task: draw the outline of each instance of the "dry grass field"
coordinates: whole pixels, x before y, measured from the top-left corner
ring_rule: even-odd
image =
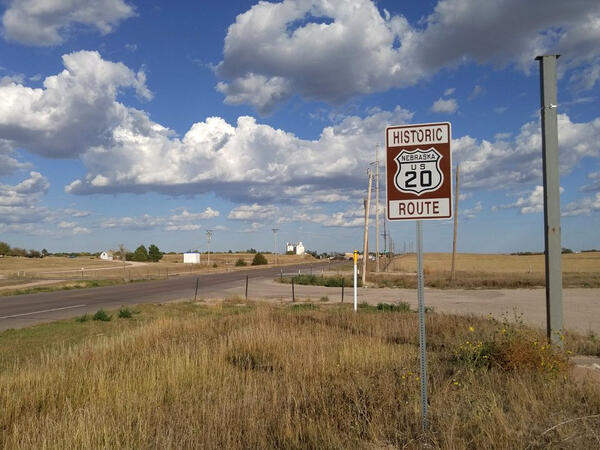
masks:
[[[68,320],[0,334],[0,448],[332,448],[486,448],[597,448],[600,443],[600,391],[595,380],[572,378],[566,355],[544,344],[543,336],[525,327],[477,318],[427,314],[429,356],[430,432],[421,433],[416,313],[383,311],[365,306],[356,313],[334,306],[245,304],[234,298],[213,307],[190,303],[140,306],[131,320],[114,317],[110,322]],[[600,343],[592,337],[565,336],[569,351],[600,354]]]
[[[254,254],[246,253],[211,253],[209,266],[206,255],[202,254],[200,264],[183,264],[183,256],[179,254],[167,254],[157,263],[143,263],[112,261],[103,261],[95,257],[80,257],[74,258],[49,256],[44,258],[6,257],[0,258],[0,281],[5,285],[10,284],[10,280],[25,281],[62,279],[67,280],[112,280],[121,279],[130,280],[163,278],[171,276],[189,273],[202,273],[237,270],[247,268],[252,268],[251,264]],[[276,256],[278,264],[295,264],[316,261],[312,256],[280,255],[264,254],[270,264],[275,263]],[[241,258],[247,263],[247,267],[236,267],[235,262]]]
[[[544,273],[544,255],[524,255],[456,253],[456,270],[468,272],[509,273]],[[561,263],[564,272],[600,273],[600,252],[563,254]],[[450,271],[451,265],[451,253],[425,253],[424,258],[424,271],[437,272]],[[403,256],[396,257],[389,267],[389,271],[396,272],[416,272],[416,254],[408,254]]]
[[[456,277],[454,282],[450,282],[451,254],[445,253],[425,253],[424,258],[424,271],[426,284],[431,287],[442,288],[523,288],[540,287],[545,286],[544,255],[470,254],[456,254]],[[574,254],[562,254],[563,287],[600,287],[600,251]],[[409,254],[395,257],[384,273],[370,275],[370,281],[380,286],[413,287],[417,285],[413,274],[416,270],[416,254]],[[374,263],[369,264],[370,271],[374,273]]]

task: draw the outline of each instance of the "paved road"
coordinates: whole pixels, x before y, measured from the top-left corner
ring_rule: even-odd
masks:
[[[264,269],[251,269],[224,273],[184,276],[178,276],[170,279],[135,283],[106,287],[73,290],[24,295],[0,297],[0,330],[24,327],[34,324],[96,312],[99,308],[112,309],[122,306],[143,303],[157,303],[178,300],[194,299],[197,279],[198,281],[198,298],[205,298],[208,294],[212,296],[217,292],[233,295],[244,295],[246,275],[251,279],[271,279],[279,275],[282,267],[271,267]],[[302,271],[304,273],[329,267],[329,262],[306,265],[283,266],[283,270],[287,273]]]

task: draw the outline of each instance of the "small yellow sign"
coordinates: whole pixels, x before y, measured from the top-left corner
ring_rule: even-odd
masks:
[[[354,257],[354,262],[356,265],[358,258],[358,251],[356,250],[354,250],[353,259]]]

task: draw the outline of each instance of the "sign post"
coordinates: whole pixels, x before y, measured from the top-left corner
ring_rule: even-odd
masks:
[[[357,269],[358,251],[354,250],[353,256],[354,266],[354,270],[353,274],[354,278],[354,311],[357,311]]]
[[[424,292],[422,227],[422,220],[439,219],[452,219],[451,134],[450,122],[424,124],[387,127],[386,132],[386,199],[388,220],[416,220],[418,309],[419,321],[421,405],[422,409],[422,431],[428,431],[427,367]]]

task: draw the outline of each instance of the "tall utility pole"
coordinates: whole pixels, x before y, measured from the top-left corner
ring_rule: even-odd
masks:
[[[383,225],[384,231],[382,235],[384,239],[384,255],[387,255],[388,251],[387,240],[387,235],[386,224],[387,220],[384,215],[383,221]]]
[[[206,231],[207,241],[207,266],[210,266],[210,242],[212,237],[213,231],[214,230],[208,230]]]
[[[274,236],[274,246],[275,264],[279,263],[278,262],[278,254],[277,247],[278,249],[277,238],[277,233],[279,230],[279,228],[274,228],[272,229]]]
[[[369,219],[370,203],[372,184],[372,178],[373,178],[371,170],[367,168],[368,174],[368,193],[366,198],[364,201],[365,214],[364,237],[363,257],[362,272],[362,283],[364,287],[366,282],[366,277],[368,254],[368,225]]]
[[[458,212],[459,190],[459,165],[457,165],[456,170],[455,194],[454,217],[453,247],[452,253],[451,274],[451,281],[454,281],[455,277],[455,264],[456,248],[457,238],[458,216]]]
[[[379,147],[377,144],[376,149],[376,159],[375,163],[376,167],[376,209],[375,207],[376,213],[376,270],[377,274],[380,270],[379,251],[379,168],[378,151]]]
[[[563,346],[563,303],[562,299],[561,244],[560,202],[559,191],[560,187],[558,149],[557,111],[557,88],[556,61],[560,55],[543,55],[535,58],[540,62],[542,149],[543,161],[545,258],[547,334],[548,341],[560,346]]]

